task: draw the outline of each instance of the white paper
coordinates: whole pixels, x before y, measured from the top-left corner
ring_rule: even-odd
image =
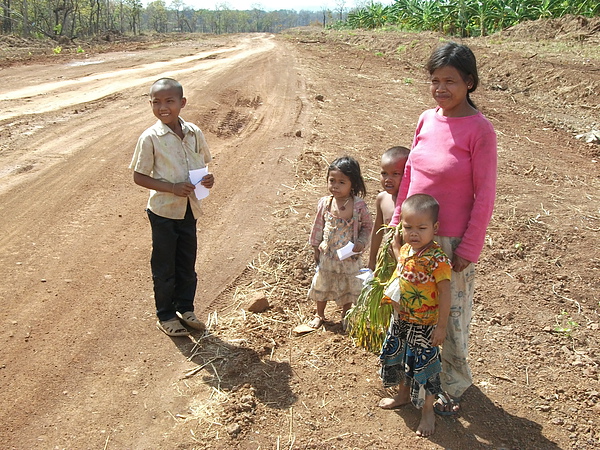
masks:
[[[372,279],[374,275],[372,270],[371,270],[367,268],[360,270],[360,274],[355,276],[363,281],[363,285],[365,285]]]
[[[400,303],[401,293],[400,284],[399,286],[400,281],[400,277],[396,277],[388,286],[384,292],[385,295],[390,298],[393,302]]]
[[[200,183],[204,176],[208,174],[208,167],[203,167],[205,168],[192,170],[189,171],[191,183],[196,186],[194,192],[197,199],[201,199],[206,198],[209,194],[209,189],[201,185]]]
[[[354,243],[350,242],[348,244],[341,248],[337,250],[337,254],[340,260],[344,260],[353,255],[354,255],[359,253],[352,250],[354,246]]]

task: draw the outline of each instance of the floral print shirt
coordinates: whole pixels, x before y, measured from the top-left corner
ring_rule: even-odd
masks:
[[[437,325],[439,310],[437,283],[444,280],[450,280],[452,267],[449,259],[437,243],[433,243],[415,254],[410,244],[405,244],[401,248],[395,275],[385,291],[383,302],[395,301],[400,304],[399,318],[407,322],[425,325]]]

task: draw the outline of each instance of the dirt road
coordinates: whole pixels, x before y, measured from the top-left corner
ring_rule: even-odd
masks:
[[[282,184],[291,177],[293,160],[300,152],[294,134],[305,122],[305,89],[296,72],[294,59],[277,48],[271,36],[258,36],[231,42],[191,43],[136,53],[108,53],[80,63],[18,67],[5,72],[0,94],[1,115],[9,134],[2,156],[2,223],[0,233],[2,288],[2,383],[0,390],[2,441],[18,448],[101,448],[109,437],[126,428],[127,441],[112,438],[111,448],[152,448],[166,430],[157,424],[171,420],[163,414],[176,403],[169,380],[177,375],[173,367],[182,364],[180,351],[156,331],[148,264],[150,238],[144,208],[148,193],[133,184],[128,166],[139,132],[154,122],[146,97],[150,82],[162,76],[174,76],[183,83],[189,104],[183,112],[185,119],[202,124],[208,135],[232,136],[227,140],[210,139],[217,182],[199,225],[200,246],[198,308],[201,315],[218,308],[214,299],[242,273],[271,229],[265,214],[278,202]]]
[[[310,30],[284,35],[200,36],[101,53],[65,54],[24,65],[0,66],[0,346],[0,440],[5,448],[144,449],[366,448],[371,449],[592,449],[600,445],[599,323],[600,255],[597,247],[600,218],[599,147],[574,137],[599,125],[596,93],[600,83],[597,25],[575,21],[577,41],[544,38],[545,21],[516,30],[510,35],[468,40],[479,60],[482,85],[472,98],[497,129],[499,146],[499,177],[497,203],[478,271],[471,346],[474,385],[465,393],[459,418],[437,418],[435,434],[428,440],[415,437],[419,413],[411,407],[389,412],[376,407],[384,393],[377,376],[377,357],[355,346],[341,330],[334,306],[327,306],[331,321],[321,330],[298,339],[290,331],[313,313],[305,294],[314,269],[306,242],[317,199],[326,193],[324,179],[327,161],[346,153],[360,159],[372,206],[379,187],[379,157],[391,145],[410,145],[418,115],[432,104],[421,65],[441,36],[366,32],[332,33]],[[150,82],[162,76],[174,76],[183,83],[188,103],[181,115],[203,128],[215,159],[210,168],[216,180],[199,223],[197,313],[210,324],[209,334],[170,339],[156,329],[149,267],[150,231],[144,211],[148,193],[134,184],[128,167],[138,134],[154,122],[146,97]],[[247,302],[255,295],[265,295],[272,306],[260,315],[247,312]]]

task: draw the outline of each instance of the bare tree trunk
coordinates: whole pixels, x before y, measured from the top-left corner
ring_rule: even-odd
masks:
[[[3,10],[2,21],[2,33],[8,34],[12,32],[12,24],[11,9],[11,5],[10,0],[3,0],[2,6]]]
[[[30,35],[30,29],[28,15],[28,5],[27,0],[23,0],[23,13],[22,11],[23,19],[23,32],[24,36],[29,37]]]
[[[193,30],[188,20],[186,19],[188,18],[183,18],[183,24],[184,22],[186,26],[187,24],[187,27],[190,33],[194,32],[193,31]]]

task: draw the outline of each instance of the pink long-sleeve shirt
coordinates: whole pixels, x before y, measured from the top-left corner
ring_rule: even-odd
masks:
[[[396,226],[399,222],[402,203],[408,196],[419,193],[430,194],[440,203],[438,235],[463,238],[455,251],[456,254],[472,262],[477,262],[484,245],[486,230],[492,215],[495,200],[497,173],[497,138],[491,122],[479,112],[475,115],[463,117],[448,117],[438,114],[439,108],[423,111],[419,119],[397,199],[395,212],[390,224]]]

